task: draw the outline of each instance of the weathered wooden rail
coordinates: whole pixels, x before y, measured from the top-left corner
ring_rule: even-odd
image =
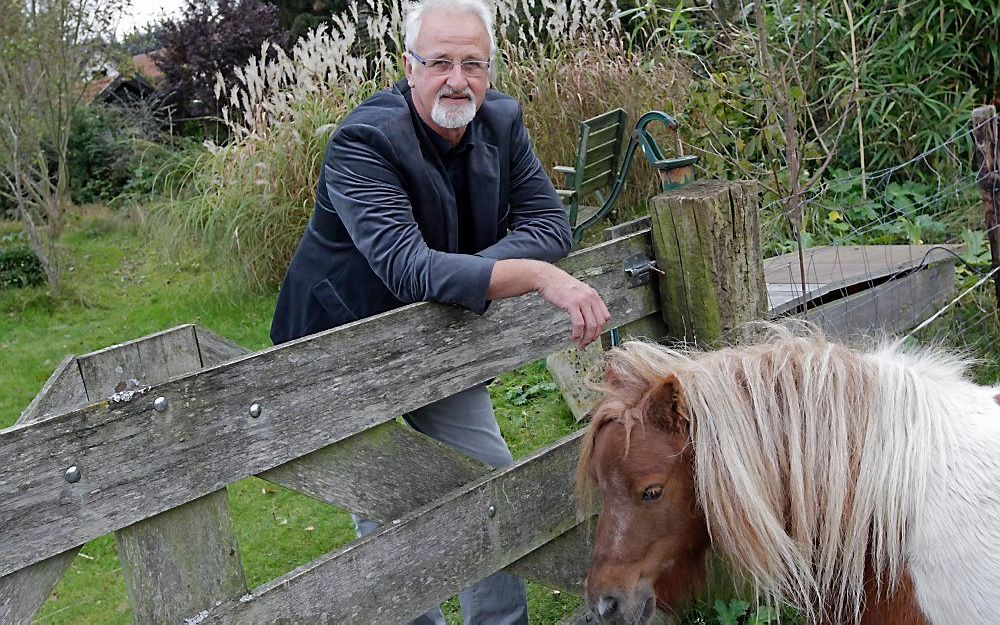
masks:
[[[253,354],[199,328],[184,326],[64,362],[14,426],[0,432],[0,605],[0,623],[28,623],[83,543],[114,530],[135,622],[308,622],[395,623],[412,618],[474,580],[506,567],[558,588],[579,592],[585,558],[536,553],[558,537],[551,550],[580,549],[572,531],[577,525],[572,486],[577,434],[511,466],[494,472],[394,422],[394,417],[548,354],[566,343],[570,327],[565,315],[534,296],[495,303],[484,317],[434,303],[411,305],[373,318]],[[384,529],[248,593],[225,494],[227,484],[253,474],[387,523]],[[657,311],[655,284],[627,287],[622,259],[651,253],[648,230],[574,254],[561,265],[601,291],[619,326]],[[552,570],[548,562],[574,562],[573,570]]]

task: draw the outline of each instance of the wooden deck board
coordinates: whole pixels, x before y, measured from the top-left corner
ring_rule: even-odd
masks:
[[[807,293],[805,299],[812,302],[835,291],[870,282],[886,279],[904,272],[954,260],[953,253],[959,253],[961,245],[886,245],[882,246],[825,246],[807,249],[804,254]],[[763,260],[771,315],[778,316],[791,311],[802,304],[800,264],[797,251]]]

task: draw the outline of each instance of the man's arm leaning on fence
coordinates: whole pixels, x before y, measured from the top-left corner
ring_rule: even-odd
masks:
[[[501,299],[536,292],[549,303],[567,312],[573,324],[572,339],[582,349],[598,337],[611,316],[609,311],[597,291],[555,266],[544,262],[527,259],[506,259],[497,261],[494,265],[487,295],[488,299]]]
[[[430,250],[420,234],[398,175],[379,153],[391,153],[391,146],[379,130],[370,126],[342,127],[334,138],[327,161],[329,194],[343,210],[338,211],[351,237],[382,281],[402,301],[432,301],[459,304],[482,315],[488,301],[537,292],[548,302],[567,312],[573,324],[572,339],[583,348],[597,337],[611,315],[595,290],[554,266],[533,257],[556,260],[568,252],[568,227],[560,204],[555,207],[543,196],[550,184],[532,152],[525,133],[519,151],[512,151],[512,158],[521,159],[511,174],[518,185],[512,187],[512,232],[495,245],[474,256]],[[520,251],[526,257],[512,258],[506,255]]]

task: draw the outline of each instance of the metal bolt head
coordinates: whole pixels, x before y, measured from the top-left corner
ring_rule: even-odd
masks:
[[[168,407],[168,402],[166,398],[162,396],[158,396],[154,401],[153,406],[155,411],[160,412],[164,412]]]
[[[491,518],[495,517],[496,511],[496,507],[492,505],[488,507],[488,516]]]
[[[79,481],[81,477],[81,473],[77,466],[74,465],[68,468],[65,473],[64,478],[69,483],[75,483]]]
[[[251,418],[257,418],[262,414],[262,409],[260,405],[255,403],[250,406],[248,413]]]

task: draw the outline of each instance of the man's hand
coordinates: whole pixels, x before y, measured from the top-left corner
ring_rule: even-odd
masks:
[[[593,288],[554,266],[548,265],[553,270],[547,281],[536,290],[541,297],[550,303],[564,310],[569,314],[573,324],[572,337],[582,350],[600,335],[611,315],[599,294]]]
[[[573,325],[572,338],[582,350],[598,337],[611,316],[605,304],[596,290],[553,265],[539,261],[523,259],[498,260],[494,266],[488,293],[488,299],[501,299],[516,296],[535,291],[546,301],[568,313]]]

